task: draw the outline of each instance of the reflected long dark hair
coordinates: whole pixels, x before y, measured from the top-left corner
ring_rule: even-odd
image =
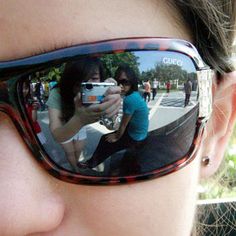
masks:
[[[31,86],[32,82],[28,76],[25,76],[21,78],[25,78],[21,81],[23,81],[21,85],[22,87],[22,96],[25,103],[26,104],[31,105],[31,104],[33,101],[33,93],[32,88]],[[24,86],[27,91],[28,89],[27,94],[24,94],[23,92]]]
[[[102,82],[104,78],[104,72],[102,64],[98,58],[92,57],[90,58],[86,57],[73,62],[70,62],[66,64],[65,68],[59,83],[58,86],[60,91],[62,106],[62,119],[67,122],[74,114],[74,98],[77,94],[76,88],[80,88],[81,83],[89,80],[91,74],[94,73],[94,70],[99,69],[100,79]]]

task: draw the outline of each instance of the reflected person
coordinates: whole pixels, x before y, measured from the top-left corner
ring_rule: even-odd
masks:
[[[148,78],[144,84],[144,90],[143,97],[146,103],[147,101],[147,103],[150,102],[151,96],[151,86]]]
[[[119,107],[120,98],[120,94],[113,94],[108,100],[104,100],[104,103],[87,107],[83,107],[81,104],[81,96],[79,92],[82,82],[99,82],[103,80],[104,76],[103,68],[101,62],[96,58],[87,58],[78,60],[75,62],[67,64],[61,78],[60,82],[51,90],[49,98],[47,102],[49,113],[50,129],[56,141],[61,144],[65,152],[67,158],[71,166],[75,170],[77,170],[77,163],[80,157],[82,151],[85,145],[85,141],[87,137],[86,129],[85,125],[98,121],[103,112],[106,112],[111,104],[115,103],[114,109],[110,111],[109,115],[113,115]],[[112,88],[115,90],[118,88]]]
[[[112,133],[108,134],[102,136],[96,149],[93,155],[88,161],[84,162],[78,162],[78,168],[93,168],[95,167],[107,159],[108,157],[116,152],[127,148],[132,150],[133,152],[144,143],[147,137],[148,133],[148,127],[149,123],[148,116],[148,108],[145,102],[138,91],[138,78],[135,73],[133,69],[127,65],[121,65],[117,70],[115,74],[115,78],[118,84],[121,87],[122,95],[124,95],[123,106],[123,114],[120,125],[118,130]]]
[[[184,84],[185,98],[184,108],[185,107],[189,104],[189,102],[192,90],[192,83],[190,79],[188,77],[188,79]]]
[[[46,142],[46,138],[41,129],[40,125],[38,121],[38,117],[37,113],[39,109],[40,105],[36,98],[32,96],[32,89],[30,81],[26,79],[23,83],[22,86],[22,91],[25,105],[27,113],[32,124],[33,128],[37,135],[37,136],[42,144],[45,144]]]
[[[156,96],[158,87],[158,82],[156,78],[155,77],[152,83],[152,96],[153,94],[152,100],[154,100]]]

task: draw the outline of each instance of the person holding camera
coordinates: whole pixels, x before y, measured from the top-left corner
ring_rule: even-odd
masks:
[[[120,105],[120,88],[116,86],[107,90],[106,96],[101,104],[96,104],[89,106],[83,106],[81,99],[80,90],[82,82],[99,82],[103,81],[104,75],[103,67],[100,61],[96,58],[87,58],[78,60],[75,62],[66,64],[65,68],[60,80],[59,84],[54,87],[51,91],[47,104],[49,112],[49,123],[50,129],[55,140],[62,145],[63,149],[65,150],[66,156],[72,168],[76,171],[78,160],[85,145],[85,141],[87,137],[85,125],[98,121],[105,113],[108,117],[111,117],[118,112]]]

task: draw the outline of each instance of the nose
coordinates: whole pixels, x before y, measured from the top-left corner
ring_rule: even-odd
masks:
[[[22,140],[10,119],[4,114],[0,112],[0,197],[0,210],[1,214],[0,227],[0,235],[9,236],[28,235],[40,232],[50,232],[59,226],[63,218],[64,212],[64,203],[60,196],[56,190],[56,181],[45,173],[32,157],[32,155]]]

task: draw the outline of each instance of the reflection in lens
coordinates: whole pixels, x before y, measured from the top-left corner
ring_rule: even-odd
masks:
[[[22,101],[30,121],[39,141],[48,155],[57,165],[66,170],[90,176],[120,176],[137,175],[155,170],[171,164],[185,156],[188,152],[193,141],[198,113],[198,85],[195,65],[191,59],[185,55],[176,52],[154,51],[137,51],[120,53],[119,56],[111,54],[80,59],[53,67],[38,71],[22,78],[20,86],[23,97]],[[109,82],[113,81],[121,87],[122,93],[122,103],[119,113],[112,117],[101,116],[95,118],[85,114],[96,104],[102,103],[107,87],[103,84],[99,84],[89,89],[90,95],[86,94],[89,102],[84,106],[81,97],[82,89],[81,82],[93,83],[94,71],[96,71],[96,83]],[[79,116],[78,123],[82,119],[86,119],[85,126],[79,123],[75,124],[75,115]],[[123,130],[121,128],[125,118],[127,122]]]

